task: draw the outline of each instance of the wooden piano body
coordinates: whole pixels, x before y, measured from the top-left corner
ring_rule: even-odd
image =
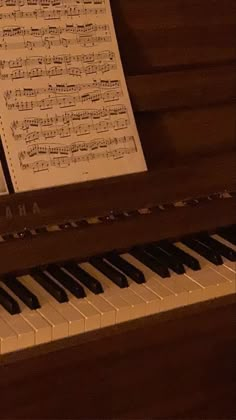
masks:
[[[114,249],[126,249],[134,245],[160,239],[175,238],[188,234],[236,223],[236,197],[234,193],[230,199],[222,199],[222,192],[236,192],[235,150],[236,96],[236,11],[234,0],[111,0],[122,59],[137,123],[149,171],[145,173],[45,190],[5,196],[0,199],[0,235],[97,216],[104,216],[104,222],[85,229],[65,229],[57,232],[0,242],[0,276],[9,272],[22,273],[35,266],[72,259],[82,259]],[[227,298],[143,319],[28,350],[0,358],[0,418],[143,418],[147,417],[164,418],[233,418],[235,413],[234,393],[236,382],[234,359],[235,335],[235,299]],[[110,215],[143,208],[157,209],[148,214],[108,222]],[[186,207],[173,207],[172,202],[189,201]],[[164,205],[165,211],[158,211],[157,205]]]

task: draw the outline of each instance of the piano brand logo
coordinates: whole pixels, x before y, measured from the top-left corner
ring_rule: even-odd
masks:
[[[22,217],[30,215],[35,215],[40,214],[40,208],[37,202],[34,202],[31,206],[27,205],[24,203],[19,204],[15,207],[6,206],[5,209],[5,216],[7,220],[12,219],[17,216],[18,217]]]

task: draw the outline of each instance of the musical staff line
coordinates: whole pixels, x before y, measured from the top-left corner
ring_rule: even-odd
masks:
[[[45,20],[59,20],[63,17],[67,17],[72,19],[76,17],[85,16],[85,17],[93,15],[94,16],[102,15],[106,13],[105,7],[103,7],[92,9],[88,8],[84,8],[77,6],[66,7],[58,9],[59,8],[53,8],[49,10],[41,9],[36,9],[29,11],[15,10],[11,12],[0,13],[0,20],[8,20],[31,19],[35,19],[33,18],[39,19],[41,18]]]
[[[120,137],[98,138],[93,139],[88,142],[84,142],[78,141],[73,143],[69,145],[65,144],[39,144],[27,147],[27,150],[21,151],[19,154],[19,159],[23,160],[28,157],[32,157],[37,156],[44,154],[51,155],[57,154],[68,155],[72,155],[79,152],[84,152],[116,146],[122,144],[135,143],[133,136],[124,136]]]
[[[94,131],[97,133],[102,133],[107,132],[112,129],[112,130],[117,131],[126,129],[130,123],[127,108],[124,106],[113,106],[98,110],[100,111],[88,110],[62,114],[62,116],[58,116],[52,117],[49,121],[44,119],[34,119],[28,123],[24,121],[20,122],[12,122],[12,131],[15,141],[22,141],[26,144],[30,143],[34,143],[42,139],[46,139],[68,138],[74,136],[82,136],[90,134]],[[79,124],[75,125],[75,121],[79,121]],[[29,131],[30,126],[34,128]]]
[[[105,62],[107,61],[111,63],[116,63],[115,55],[113,51],[109,50],[104,50],[97,53],[93,52],[85,54],[65,54],[57,55],[35,56],[27,56],[23,58],[21,57],[11,60],[5,60],[0,59],[0,69],[4,69],[21,68],[33,66],[38,65],[57,65],[70,64],[74,62],[88,63],[101,62]]]
[[[83,75],[91,75],[93,74],[98,75],[99,73],[104,74],[117,69],[116,64],[105,63],[103,64],[92,64],[87,66],[79,67],[68,67],[62,68],[58,66],[55,66],[48,69],[37,68],[33,68],[32,70],[25,70],[17,69],[12,72],[3,74],[0,69],[0,79],[3,80],[29,79],[46,77],[46,76],[50,78],[58,76],[65,76],[67,75],[75,77],[80,77]]]
[[[33,131],[28,134],[24,134],[12,135],[16,141],[23,141],[27,144],[43,139],[51,139],[59,137],[62,138],[66,138],[70,137],[74,135],[78,136],[91,134],[94,130],[97,133],[102,133],[107,132],[112,129],[116,131],[128,128],[129,122],[128,116],[125,118],[117,118],[111,121],[104,120],[94,123],[85,123],[77,125],[73,127],[69,127],[65,126],[59,127],[54,126],[49,130]]]
[[[45,87],[39,88],[27,88],[11,90],[4,91],[4,98],[7,100],[14,98],[23,97],[35,97],[39,95],[46,94],[69,94],[79,92],[84,89],[88,89],[95,88],[102,90],[111,89],[116,88],[121,90],[121,84],[119,80],[95,80],[90,83],[68,84],[54,84],[56,85],[49,84]]]
[[[113,105],[108,107],[104,107],[99,109],[80,109],[68,112],[61,115],[48,116],[44,118],[26,118],[22,120],[13,120],[11,127],[14,136],[17,132],[17,130],[24,131],[37,127],[51,127],[58,124],[66,125],[71,124],[75,121],[93,120],[96,121],[102,118],[110,118],[114,116],[122,115],[127,114],[127,106],[120,104],[122,105]]]
[[[20,8],[29,7],[33,6],[33,7],[37,6],[47,8],[66,6],[74,5],[91,6],[105,5],[107,1],[103,0],[0,0],[0,7],[16,7]]]
[[[16,100],[14,101],[6,100],[6,105],[8,110],[29,111],[38,108],[41,110],[45,110],[52,109],[55,107],[64,108],[72,107],[79,103],[83,103],[88,102],[95,103],[103,101],[104,103],[109,102],[117,101],[121,98],[122,94],[121,90],[117,89],[113,89],[103,92],[99,91],[94,91],[81,95],[57,96],[53,97],[49,97],[42,99],[38,100],[34,100],[20,101]]]
[[[81,47],[92,47],[100,44],[105,42],[110,43],[111,41],[111,36],[77,36],[74,38],[65,38],[53,39],[46,37],[43,39],[36,41],[27,41],[8,43],[4,41],[0,42],[0,50],[13,50],[22,49],[33,50],[39,48],[43,48],[50,49],[53,47],[62,47],[67,48],[71,46],[79,45]]]
[[[24,170],[30,169],[34,172],[38,172],[48,170],[50,166],[60,168],[64,168],[69,166],[72,164],[87,162],[88,163],[96,159],[120,159],[126,155],[133,153],[137,150],[134,137],[132,136],[121,136],[123,137],[102,138],[94,139],[89,142],[77,142],[70,145],[66,145],[58,144],[60,145],[40,144],[35,146],[31,146],[26,150],[19,152],[19,159],[21,167]],[[25,162],[26,159],[41,155],[47,155],[47,158],[29,162]],[[62,155],[60,156],[52,156],[56,154]],[[80,155],[76,155],[79,151]]]
[[[70,33],[78,35],[95,34],[98,32],[103,32],[110,33],[109,25],[105,24],[103,25],[99,25],[91,23],[82,25],[74,24],[67,24],[64,26],[58,26],[54,25],[54,26],[49,25],[45,27],[32,27],[28,28],[17,26],[12,26],[0,29],[0,37],[5,38],[11,38],[20,36],[25,37],[25,36],[40,37],[51,35],[59,35],[67,33]]]

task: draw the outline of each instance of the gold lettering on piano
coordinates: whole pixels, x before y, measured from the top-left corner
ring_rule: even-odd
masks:
[[[5,218],[8,220],[13,220],[15,216],[16,217],[23,217],[31,215],[36,215],[40,214],[40,208],[37,202],[33,202],[32,205],[26,205],[25,203],[21,203],[16,206],[17,207],[6,206],[5,209]],[[1,213],[0,216],[1,218]]]
[[[26,216],[26,209],[25,204],[20,204],[18,207],[18,211],[20,216]]]
[[[10,206],[7,206],[5,211],[6,219],[13,219],[13,214]]]

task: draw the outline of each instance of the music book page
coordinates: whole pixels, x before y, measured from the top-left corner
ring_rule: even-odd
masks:
[[[130,101],[122,67],[109,0],[0,0],[0,133],[15,192],[43,188],[143,171],[147,169]]]

